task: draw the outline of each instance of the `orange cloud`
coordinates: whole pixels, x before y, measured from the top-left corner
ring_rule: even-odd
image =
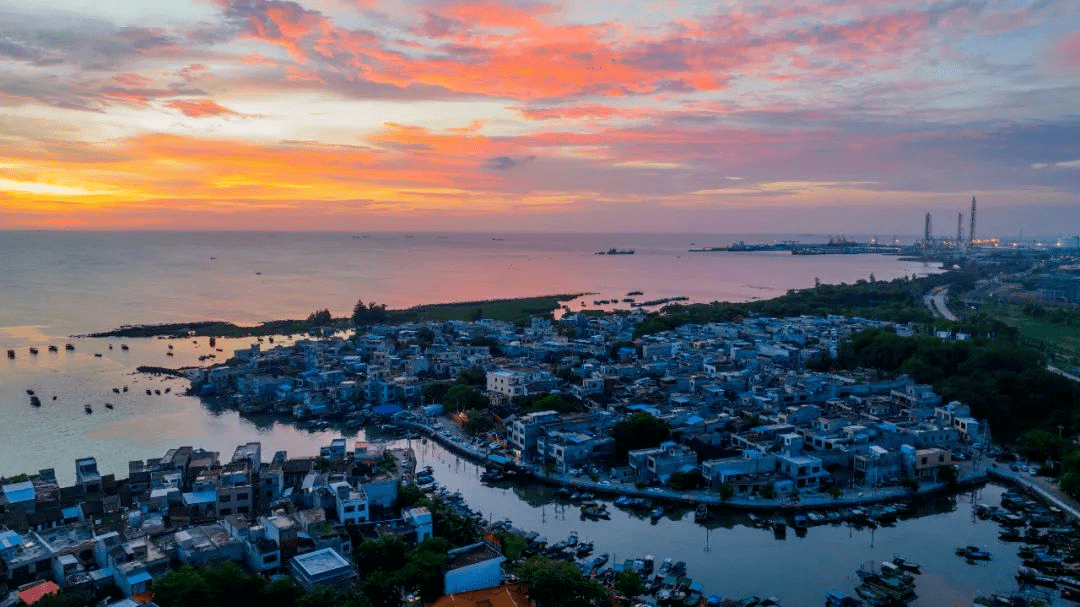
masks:
[[[240,114],[215,102],[210,99],[204,99],[177,100],[166,102],[164,105],[169,108],[179,111],[186,116],[193,118],[200,118],[220,116],[236,116]]]

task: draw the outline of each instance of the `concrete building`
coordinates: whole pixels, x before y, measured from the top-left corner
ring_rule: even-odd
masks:
[[[358,574],[350,562],[332,548],[327,548],[296,556],[290,561],[290,573],[293,580],[304,589],[309,592],[317,586],[346,587],[353,585],[357,580]]]
[[[497,550],[487,543],[481,542],[448,551],[450,563],[444,579],[444,594],[448,595],[500,586],[502,579],[501,563],[506,560]]]

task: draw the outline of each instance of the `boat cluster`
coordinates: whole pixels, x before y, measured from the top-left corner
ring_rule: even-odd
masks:
[[[615,580],[626,571],[640,576],[645,593],[637,597],[639,606],[656,605],[660,607],[779,607],[779,599],[753,596],[737,599],[725,599],[715,594],[706,595],[703,584],[694,581],[688,576],[685,562],[665,558],[658,568],[652,555],[609,563],[610,557],[608,553],[595,554],[593,541],[581,538],[572,530],[567,538],[551,543],[543,536],[534,531],[527,532],[514,528],[508,519],[492,523],[486,528],[491,532],[503,532],[518,535],[526,541],[523,557],[539,555],[574,563],[583,574],[596,580],[606,587],[614,587]],[[616,596],[624,606],[629,604],[629,598]]]
[[[7,357],[12,360],[16,358],[16,351],[13,349],[7,349]],[[35,345],[28,348],[30,355],[36,355],[39,353],[39,349]],[[49,352],[57,353],[60,349],[55,345],[49,345],[47,348]],[[64,346],[67,351],[72,351],[75,349],[73,344],[69,343]]]
[[[915,592],[915,575],[920,573],[919,565],[900,555],[895,555],[892,561],[882,561],[876,568],[872,566],[861,568],[856,572],[861,582],[855,589],[856,598],[836,589],[830,589],[826,592],[825,603],[826,607],[855,607],[866,605],[873,607],[898,606],[906,605],[918,597]]]
[[[784,537],[789,526],[794,529],[797,535],[802,536],[808,528],[823,525],[835,525],[846,524],[857,529],[894,526],[901,516],[911,515],[915,506],[912,501],[898,503],[836,510],[795,512],[791,514],[778,513],[770,519],[750,512],[747,516],[750,526],[772,530],[777,537]]]
[[[980,503],[973,508],[978,518],[993,520],[1003,527],[998,537],[1001,541],[1023,543],[1017,551],[1023,563],[1016,573],[1016,578],[1022,593],[1034,588],[1057,589],[1063,598],[1080,602],[1080,530],[1075,522],[1070,522],[1057,508],[1050,508],[1017,492],[1007,492],[1002,495],[1000,507]],[[1014,596],[993,595],[984,598],[984,605],[1002,604],[1007,600],[1019,604],[1024,598],[1023,594]]]

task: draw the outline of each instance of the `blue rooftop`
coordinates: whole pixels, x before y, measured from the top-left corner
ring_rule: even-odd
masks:
[[[33,484],[31,481],[23,481],[25,482],[14,483],[3,486],[3,492],[9,503],[15,504],[16,503],[30,502],[34,501],[35,495]]]
[[[127,576],[127,582],[132,585],[152,580],[152,576],[147,572],[144,571]]]
[[[17,533],[13,531],[0,531],[0,550],[12,548],[21,545],[23,542],[23,538]]]

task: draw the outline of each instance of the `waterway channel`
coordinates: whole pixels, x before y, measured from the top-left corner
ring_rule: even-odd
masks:
[[[812,527],[800,538],[790,527],[782,540],[770,530],[752,527],[743,513],[722,514],[705,525],[695,523],[692,510],[673,510],[653,524],[647,514],[624,511],[607,500],[611,520],[583,520],[576,506],[559,502],[552,487],[533,482],[501,482],[493,485],[480,482],[481,467],[448,451],[432,441],[411,442],[420,467],[431,465],[437,482],[451,492],[460,492],[470,507],[491,521],[509,519],[518,529],[535,531],[555,542],[573,531],[594,541],[597,553],[608,552],[613,563],[652,554],[658,563],[666,557],[687,562],[688,576],[703,583],[707,592],[728,598],[777,596],[785,607],[823,605],[826,589],[837,588],[850,593],[859,582],[856,572],[862,566],[901,554],[922,565],[922,574],[917,577],[915,606],[971,605],[974,597],[991,593],[1012,593],[1018,588],[1013,575],[1021,563],[1016,551],[1019,546],[998,540],[998,524],[974,517],[973,505],[980,502],[997,505],[1005,488],[992,484],[954,495],[930,497],[918,503],[913,517],[901,519],[897,526],[857,529],[843,524]],[[991,561],[970,564],[953,553],[961,545],[983,546],[994,555]]]

